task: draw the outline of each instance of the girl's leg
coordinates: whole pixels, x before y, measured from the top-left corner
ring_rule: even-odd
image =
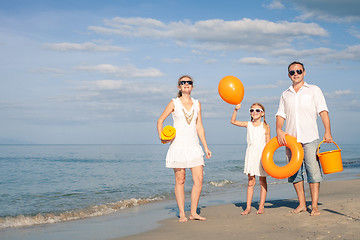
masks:
[[[255,176],[252,176],[248,175],[248,179],[247,196],[247,208],[240,214],[242,215],[246,215],[250,213],[251,209],[251,204],[253,196],[254,191],[254,187],[256,182]]]
[[[262,214],[266,211],[264,211],[264,207],[266,199],[267,191],[267,182],[266,177],[259,177],[260,183],[260,188],[261,186],[260,193],[260,201],[259,208],[257,212],[257,214]]]
[[[179,221],[181,222],[185,222],[188,220],[185,215],[185,208],[184,210],[185,202],[185,193],[184,188],[186,176],[186,169],[176,168],[174,169],[175,177],[175,195],[179,210]]]
[[[206,218],[202,217],[201,216],[197,214],[197,209],[200,196],[202,190],[203,180],[203,166],[198,166],[191,168],[193,180],[193,186],[191,194],[191,213],[189,219],[192,220],[206,220]]]

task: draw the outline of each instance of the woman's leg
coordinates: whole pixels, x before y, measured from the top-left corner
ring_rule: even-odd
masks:
[[[256,181],[255,176],[252,176],[248,175],[248,179],[247,196],[247,206],[245,210],[240,214],[242,215],[246,215],[250,213],[251,211],[251,205],[254,191],[254,187],[256,183]]]
[[[176,168],[174,169],[175,177],[175,195],[179,210],[179,217],[180,215],[179,221],[181,222],[185,222],[188,220],[187,219],[185,215],[185,193],[184,188],[186,176],[186,170],[181,168]]]
[[[189,219],[192,220],[206,220],[206,218],[202,217],[201,216],[197,214],[197,209],[200,196],[202,190],[203,180],[203,166],[201,165],[199,166],[198,166],[191,168],[193,180],[193,186],[191,194],[191,213]]]
[[[260,201],[259,208],[257,212],[257,214],[262,214],[266,211],[264,211],[264,207],[266,199],[267,191],[267,182],[266,177],[259,177],[260,183],[260,188],[261,186],[260,193]]]

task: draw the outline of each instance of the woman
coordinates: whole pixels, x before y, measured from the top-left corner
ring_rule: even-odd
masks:
[[[199,137],[205,151],[206,158],[211,158],[211,152],[208,148],[205,137],[205,133],[202,122],[201,113],[201,106],[199,101],[192,98],[191,93],[193,86],[193,79],[186,75],[179,78],[178,83],[179,92],[177,98],[171,100],[157,121],[157,128],[160,140],[165,141],[160,138],[164,120],[172,113],[173,120],[173,124],[176,130],[176,136],[171,142],[166,158],[166,168],[174,168],[175,180],[175,193],[176,199],[179,209],[179,222],[185,222],[188,220],[185,214],[184,206],[185,204],[185,193],[184,189],[186,174],[186,168],[191,169],[193,180],[193,185],[191,195],[191,210],[189,220],[205,220],[207,219],[197,214],[197,208],[202,188],[203,178],[204,154],[199,142]]]

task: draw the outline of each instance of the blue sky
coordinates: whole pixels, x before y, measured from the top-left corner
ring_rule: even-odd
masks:
[[[360,95],[359,65],[360,61],[360,0],[303,0],[235,1],[142,0],[126,1],[122,0],[90,1],[13,0],[0,2],[0,85],[0,143],[69,144],[95,144],[158,143],[156,121],[168,103],[177,93],[176,83],[179,76],[189,74],[194,78],[195,86],[192,95],[202,103],[203,119],[208,144],[246,143],[246,130],[230,125],[230,119],[234,106],[223,102],[217,91],[218,83],[223,76],[234,75],[241,80],[245,89],[243,106],[238,115],[239,120],[249,120],[248,107],[254,102],[262,102],[266,108],[266,118],[275,137],[275,116],[281,93],[292,84],[287,76],[287,65],[294,60],[303,62],[307,71],[306,82],[318,85],[323,91],[329,106],[333,137],[336,143],[359,143]],[[323,127],[319,119],[319,129],[322,138]],[[164,124],[171,124],[170,116]]]

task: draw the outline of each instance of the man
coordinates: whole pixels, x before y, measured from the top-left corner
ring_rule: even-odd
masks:
[[[292,176],[288,178],[289,182],[293,183],[299,202],[298,207],[291,212],[295,213],[299,213],[307,210],[304,188],[304,183],[303,168],[305,167],[307,176],[307,180],[309,184],[312,202],[311,216],[319,215],[318,203],[320,184],[322,180],[322,175],[319,161],[317,161],[316,153],[319,142],[319,134],[316,119],[319,114],[321,118],[325,129],[324,140],[328,143],[332,142],[332,138],[328,110],[324,96],[320,88],[314,85],[310,85],[303,81],[306,73],[303,64],[299,62],[293,62],[288,67],[288,76],[291,80],[292,84],[287,90],[283,92],[280,101],[278,111],[276,115],[276,126],[277,138],[280,144],[286,145],[285,135],[288,134],[296,137],[298,142],[302,144],[304,151],[304,161],[299,171]],[[291,151],[286,149],[287,158],[291,159]],[[286,127],[284,132],[282,129],[283,125],[286,120]]]

